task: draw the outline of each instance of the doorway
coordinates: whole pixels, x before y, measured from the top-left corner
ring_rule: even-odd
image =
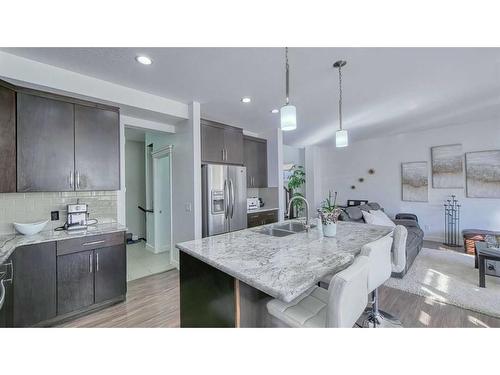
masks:
[[[127,240],[127,279],[130,281],[166,271],[174,268],[171,261],[172,243],[172,212],[171,208],[172,176],[172,147],[170,143],[170,134],[166,133],[135,128],[125,127],[125,189]]]

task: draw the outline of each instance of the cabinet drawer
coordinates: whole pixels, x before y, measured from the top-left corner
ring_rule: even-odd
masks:
[[[123,244],[125,240],[124,232],[118,232],[114,233],[88,236],[58,241],[57,244],[57,256],[68,254],[100,248]]]

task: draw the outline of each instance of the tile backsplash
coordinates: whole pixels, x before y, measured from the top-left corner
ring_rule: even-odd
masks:
[[[7,234],[16,233],[12,222],[32,222],[46,219],[50,220],[50,211],[59,211],[59,221],[50,221],[44,230],[50,230],[62,225],[66,222],[66,209],[67,204],[74,203],[79,199],[81,203],[87,203],[89,206],[89,219],[97,219],[99,223],[109,223],[117,221],[117,191],[94,191],[90,192],[59,192],[37,193],[6,193],[0,194],[0,234]]]

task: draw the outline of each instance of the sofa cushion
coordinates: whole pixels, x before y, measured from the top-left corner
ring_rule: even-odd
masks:
[[[367,204],[364,204],[362,205],[357,206],[360,210],[369,212],[369,211],[373,209]]]
[[[365,211],[362,211],[363,218],[365,222],[366,223],[376,225],[395,227],[396,225],[386,216],[379,215]]]
[[[363,216],[361,211],[360,206],[352,206],[344,209],[344,211],[347,215],[348,219],[345,221],[363,221]]]
[[[381,206],[378,203],[374,202],[369,202],[367,205],[373,210],[381,210]]]

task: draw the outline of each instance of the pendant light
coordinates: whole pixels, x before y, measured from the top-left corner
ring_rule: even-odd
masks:
[[[347,130],[343,130],[342,125],[342,73],[341,68],[346,65],[347,62],[343,60],[338,60],[340,61],[335,62],[333,66],[334,68],[338,68],[339,74],[339,130],[336,131],[336,147],[348,147],[348,134]]]
[[[289,74],[288,51],[288,47],[285,48],[286,62],[286,104],[280,109],[281,129],[284,131],[288,131],[295,130],[297,126],[296,115],[296,107],[289,104]]]

